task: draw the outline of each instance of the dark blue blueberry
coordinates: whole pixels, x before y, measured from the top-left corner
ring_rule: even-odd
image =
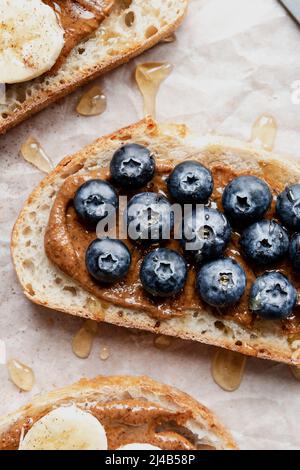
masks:
[[[281,221],[286,227],[296,231],[300,231],[300,184],[296,184],[287,188],[279,195],[277,199],[276,210],[277,214]]]
[[[246,276],[243,268],[234,260],[230,258],[223,258],[204,265],[200,270],[197,277],[197,288],[202,299],[211,306],[218,307],[226,307],[234,304],[238,302],[244,293],[246,288]]]
[[[294,234],[290,242],[289,251],[289,256],[293,266],[295,270],[300,272],[300,234],[298,234],[300,233]]]
[[[95,180],[90,180],[83,184],[76,192],[74,199],[74,207],[78,216],[86,223],[94,225],[117,209],[118,205],[118,197],[113,187],[107,182],[102,180],[94,179]]]
[[[121,241],[107,238],[102,240],[98,239],[90,244],[86,252],[86,267],[91,276],[97,280],[104,283],[112,283],[122,279],[128,272],[131,262],[131,255],[126,245]]]
[[[258,265],[268,265],[280,261],[287,252],[289,245],[289,238],[286,229],[273,220],[263,220],[256,223],[245,229],[241,237],[240,243],[243,252],[249,261],[251,261]]]
[[[154,158],[150,152],[146,147],[136,144],[127,144],[118,149],[114,154],[110,166],[111,179],[120,186],[126,188],[140,188],[147,184],[153,177],[155,170],[155,162]]]
[[[173,296],[182,290],[185,284],[187,276],[187,266],[183,257],[175,251],[163,248],[159,248],[149,253],[145,258],[141,266],[140,273],[140,278],[143,286],[147,292],[154,296],[165,297]]]
[[[262,180],[254,176],[240,176],[229,183],[225,188],[222,199],[224,211],[230,220],[243,224],[252,223],[261,219],[269,208],[270,208],[272,200],[272,194],[267,184]]]
[[[223,253],[229,242],[231,237],[231,228],[229,223],[224,214],[214,209],[206,207],[198,207],[186,215],[185,214],[183,221],[183,235],[182,245],[187,254],[191,254],[197,262],[201,262],[220,257]]]
[[[213,191],[213,178],[211,172],[201,164],[194,161],[185,161],[185,162],[178,164],[174,169],[168,179],[168,188],[170,193],[175,200],[181,203],[206,203]]]
[[[296,290],[294,287],[285,276],[277,272],[269,272],[257,278],[251,289],[250,296],[250,301],[249,308],[259,316],[265,319],[275,320],[288,318],[296,304],[298,295]]]
[[[146,192],[138,194],[131,199],[127,207],[127,221],[128,235],[131,240],[138,241],[147,241],[151,243],[161,240],[169,240],[174,224],[174,215],[172,211],[170,202],[162,194]]]

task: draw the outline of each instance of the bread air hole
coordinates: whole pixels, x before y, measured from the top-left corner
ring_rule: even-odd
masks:
[[[241,341],[237,341],[235,344],[235,345],[240,347],[244,345],[243,344]]]
[[[130,12],[126,13],[124,19],[126,26],[131,27],[134,23],[135,19],[135,15],[133,11],[128,11]]]
[[[34,263],[30,260],[29,259],[25,259],[22,264],[25,270],[30,271],[31,275],[33,275],[35,271],[35,267]]]
[[[32,231],[31,227],[27,226],[23,229],[23,230],[22,234],[27,237],[28,236],[32,233]]]
[[[157,33],[158,31],[157,27],[156,27],[153,25],[152,25],[148,27],[145,33],[145,36],[147,39],[151,37]]]
[[[69,286],[65,286],[63,289],[64,291],[69,292],[74,296],[78,295],[77,294],[77,289],[75,287]]]

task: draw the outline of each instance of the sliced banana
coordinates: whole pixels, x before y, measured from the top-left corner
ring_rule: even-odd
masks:
[[[0,0],[0,83],[16,83],[30,80],[41,75],[52,68],[59,56],[64,45],[64,29],[60,26],[58,18],[53,9],[40,0]]]
[[[20,443],[19,450],[107,450],[107,439],[104,427],[93,415],[80,409],[73,405],[66,407],[60,407],[50,412],[36,422],[26,434],[24,438]]]
[[[143,450],[162,450],[161,448],[154,446],[150,444],[138,443],[133,443],[129,444],[122,446],[116,450],[138,450],[136,451]]]

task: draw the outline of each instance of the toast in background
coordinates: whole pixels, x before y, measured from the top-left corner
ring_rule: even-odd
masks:
[[[115,376],[117,377],[98,377],[92,380],[84,379],[74,385],[36,397],[32,402],[14,413],[0,419],[0,450],[12,450],[17,448],[31,425],[55,409],[61,410],[61,406],[69,409],[67,416],[63,413],[59,416],[65,429],[76,422],[77,426],[73,426],[73,431],[64,435],[64,439],[60,439],[62,430],[53,421],[48,423],[46,440],[41,428],[35,435],[35,444],[42,449],[87,449],[94,448],[97,438],[97,423],[91,421],[94,415],[104,427],[102,431],[104,435],[100,436],[98,444],[105,444],[99,449],[104,449],[107,440],[109,449],[116,449],[132,443],[144,443],[164,449],[190,450],[235,450],[237,447],[229,432],[221,425],[211,411],[186,394],[174,388],[159,383],[147,377]],[[81,447],[78,447],[78,437],[80,441]],[[77,411],[74,416],[74,406]]]
[[[172,33],[183,21],[187,8],[188,0],[135,0],[129,1],[117,0],[110,14],[101,24],[99,28],[91,38],[79,43],[68,56],[66,60],[55,74],[46,74],[33,80],[18,84],[8,85],[6,91],[5,104],[0,104],[0,134],[4,133],[11,128],[55,101],[70,93],[80,86],[102,74],[126,62],[150,48]],[[126,23],[126,16],[130,13],[134,19],[129,27]]]

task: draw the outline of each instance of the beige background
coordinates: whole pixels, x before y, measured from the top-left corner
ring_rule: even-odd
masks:
[[[174,65],[174,71],[161,89],[158,101],[158,118],[163,121],[172,120],[189,124],[196,132],[205,133],[209,131],[248,139],[252,123],[261,113],[270,113],[277,119],[279,126],[276,151],[300,156],[300,105],[293,104],[291,98],[292,83],[300,78],[299,54],[300,30],[275,0],[191,0],[188,18],[177,35],[177,42],[158,46],[135,61],[98,80],[108,96],[108,109],[104,115],[92,118],[79,117],[74,110],[79,93],[67,98],[0,138],[0,241],[1,247],[0,290],[1,301],[0,324],[0,340],[5,342],[8,357],[15,357],[32,367],[36,375],[36,385],[31,393],[20,393],[9,380],[6,365],[0,365],[0,414],[5,413],[28,401],[33,394],[70,383],[84,376],[92,377],[98,374],[145,374],[179,387],[212,408],[232,431],[241,447],[260,449],[300,448],[300,383],[293,378],[287,366],[253,359],[248,360],[244,380],[239,390],[232,394],[221,391],[211,378],[210,366],[214,348],[177,340],[164,352],[154,349],[152,336],[103,325],[94,345],[91,356],[86,360],[77,359],[71,351],[71,339],[82,323],[80,319],[75,319],[31,305],[24,297],[16,279],[10,259],[9,244],[11,229],[19,211],[30,192],[43,176],[39,171],[22,160],[18,154],[21,142],[31,133],[39,139],[55,163],[67,154],[72,153],[100,135],[113,131],[142,117],[142,101],[132,78],[133,71],[137,63],[148,60],[170,60]],[[99,354],[102,346],[109,346],[111,357],[105,362],[101,361]]]

